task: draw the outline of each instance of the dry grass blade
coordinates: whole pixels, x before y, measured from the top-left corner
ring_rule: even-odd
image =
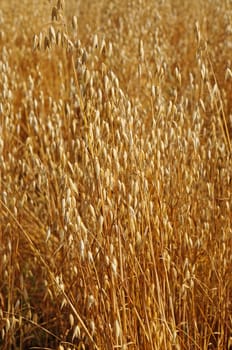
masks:
[[[38,259],[45,268],[50,277],[52,282],[55,284],[58,289],[63,295],[66,301],[75,315],[78,321],[85,331],[89,338],[95,346],[96,350],[98,348],[93,339],[89,331],[84,322],[73,305],[70,299],[66,293],[61,287],[53,273],[49,267],[49,266],[42,256],[35,244],[32,240],[29,235],[24,229],[18,221],[16,217],[14,215],[4,203],[0,200],[1,205],[17,225],[27,242],[29,243],[31,251],[32,251],[33,255],[38,257]]]

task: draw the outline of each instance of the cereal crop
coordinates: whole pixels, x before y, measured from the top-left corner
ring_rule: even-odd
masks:
[[[58,0],[28,1],[1,0],[0,13],[0,348],[4,350],[44,349],[71,350],[169,350],[232,349],[232,196],[232,2],[228,0],[119,0]]]

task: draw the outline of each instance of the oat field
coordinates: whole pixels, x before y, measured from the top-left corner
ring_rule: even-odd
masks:
[[[5,350],[45,349],[50,350],[201,350],[232,350],[232,140],[232,2],[228,0],[85,0],[1,1],[0,12],[0,349]]]

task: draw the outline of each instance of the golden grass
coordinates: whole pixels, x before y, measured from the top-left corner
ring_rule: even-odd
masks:
[[[3,0],[0,13],[0,274],[0,349],[144,349],[230,349],[231,321],[232,204],[231,191],[232,167],[231,152],[232,113],[232,75],[231,58],[232,30],[230,1],[136,1],[53,1],[43,1],[39,5],[27,0],[16,2]]]

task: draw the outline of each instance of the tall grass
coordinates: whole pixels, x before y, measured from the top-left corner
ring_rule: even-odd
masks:
[[[231,56],[232,34],[230,1],[152,1],[124,0],[100,1],[47,1],[36,3],[26,0],[17,2],[2,0],[0,15],[0,309],[0,349],[152,349],[230,349],[231,317],[232,208],[231,187],[232,171],[231,150],[232,115],[231,111],[232,77]]]

